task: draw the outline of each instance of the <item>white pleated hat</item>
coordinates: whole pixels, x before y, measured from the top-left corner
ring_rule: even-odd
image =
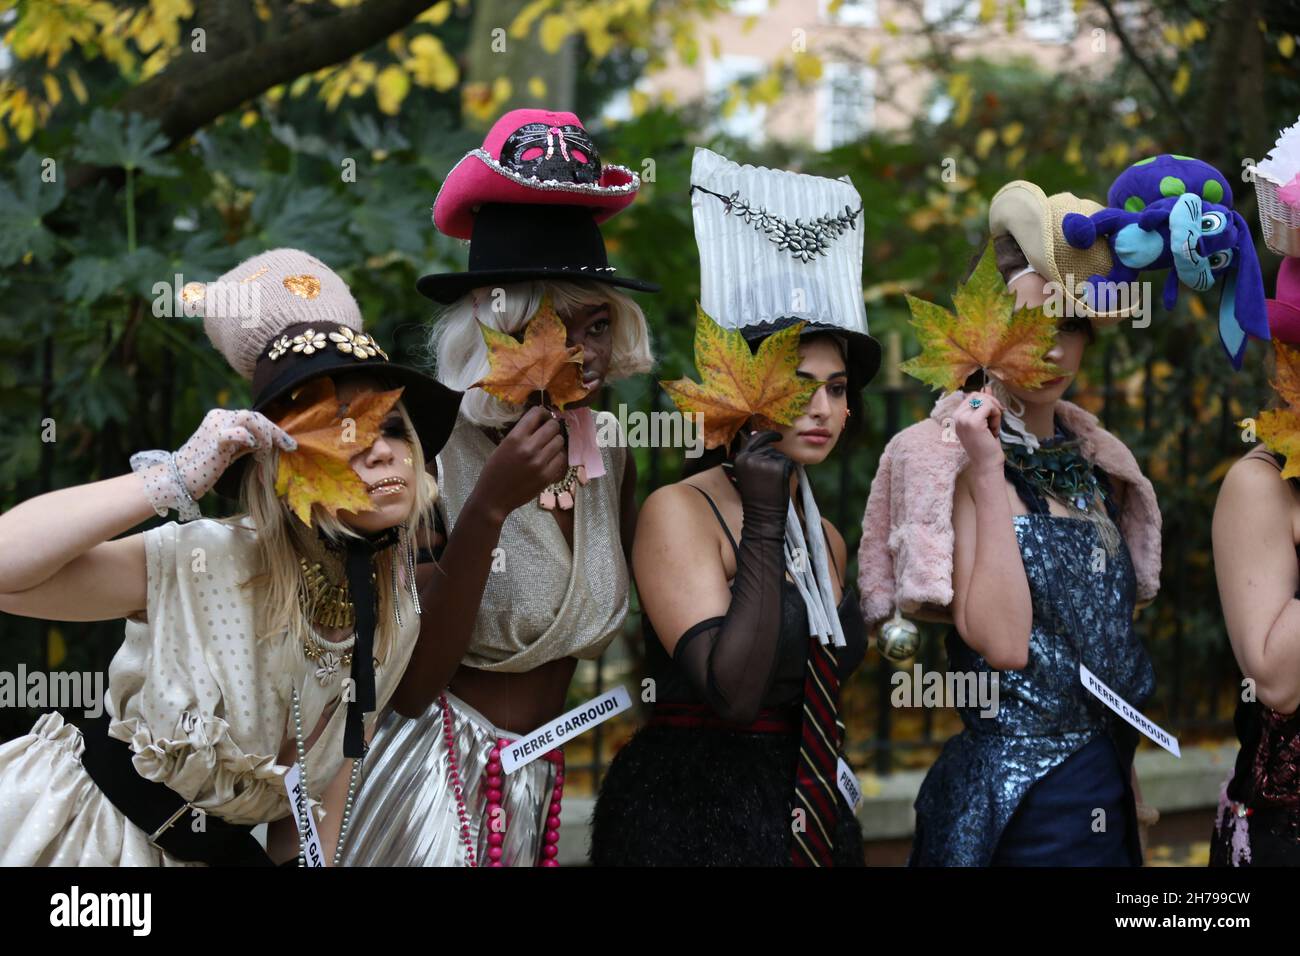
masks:
[[[841,332],[848,343],[850,371],[859,386],[869,381],[879,367],[880,345],[869,335],[862,286],[864,220],[861,198],[847,176],[833,179],[736,163],[704,147],[695,148],[691,177],[692,214],[701,267],[701,306],[721,327],[739,330],[750,341],[804,320],[807,331]]]

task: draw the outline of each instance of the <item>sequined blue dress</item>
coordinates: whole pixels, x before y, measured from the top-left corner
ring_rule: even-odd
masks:
[[[949,741],[925,779],[916,801],[917,825],[910,865],[941,866],[1040,865],[1076,866],[1141,865],[1130,771],[1138,735],[1082,686],[1079,669],[1080,662],[1138,709],[1155,690],[1152,663],[1133,629],[1136,583],[1129,553],[1122,539],[1115,554],[1105,554],[1095,524],[1085,519],[1050,515],[1045,502],[1018,488],[1032,513],[1012,518],[1031,593],[1033,614],[1027,667],[999,673],[997,714],[981,718],[979,705],[958,709],[965,729]],[[989,664],[963,642],[954,629],[948,636],[949,669],[993,675]]]

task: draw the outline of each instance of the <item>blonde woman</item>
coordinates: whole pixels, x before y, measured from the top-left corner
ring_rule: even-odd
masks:
[[[392,364],[363,327],[357,305],[342,280],[320,261],[298,250],[278,249],[254,257],[213,283],[187,285],[181,299],[203,311],[207,333],[238,373],[252,380],[254,407],[244,411],[212,410],[180,450],[133,455],[132,473],[39,496],[0,516],[0,612],[56,620],[127,619],[125,641],[110,664],[107,713],[102,722],[79,730],[54,712],[41,717],[30,734],[0,746],[0,865],[49,865],[326,864],[346,838],[347,813],[364,749],[365,715],[383,707],[399,685],[420,628],[410,543],[430,524],[436,489],[423,466],[445,441],[460,396],[421,373]],[[379,389],[405,388],[373,443],[353,454],[349,464],[368,489],[372,510],[329,514],[314,504],[310,528],[274,493],[279,457],[296,449],[296,441],[273,422],[306,402],[305,387],[327,375],[335,384],[341,419],[359,397]],[[201,519],[196,502],[219,481],[240,494],[245,513],[228,520]],[[182,520],[118,538],[153,514],[177,510]],[[265,851],[250,833],[260,823],[270,823]],[[295,807],[285,785],[296,776]]]
[[[629,580],[627,562],[635,521],[635,466],[611,415],[591,412],[607,381],[646,372],[652,365],[645,319],[639,306],[617,288],[653,289],[649,284],[618,276],[608,267],[597,220],[630,202],[636,177],[619,167],[601,166],[594,147],[574,115],[522,109],[505,115],[448,177],[434,205],[435,223],[451,236],[471,239],[469,271],[422,278],[420,289],[447,306],[431,337],[440,382],[466,390],[490,371],[480,323],[518,338],[548,300],[566,327],[567,345],[582,347],[584,398],[558,415],[547,407],[506,405],[479,389],[468,390],[451,437],[437,461],[440,529],[432,549],[440,556],[423,591],[429,634],[411,660],[411,677],[376,733],[361,788],[347,862],[382,865],[555,865],[563,778],[558,750],[505,774],[499,748],[564,712],[567,690],[579,659],[596,659],[620,631],[628,610]]]

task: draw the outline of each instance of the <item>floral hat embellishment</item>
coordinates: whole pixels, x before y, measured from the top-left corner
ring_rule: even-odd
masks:
[[[340,353],[351,355],[356,360],[367,360],[378,356],[389,362],[389,357],[372,335],[357,332],[349,327],[340,325],[333,331],[327,332],[309,328],[292,337],[281,335],[268,346],[267,357],[274,362],[290,351],[309,356],[327,349],[330,341]]]

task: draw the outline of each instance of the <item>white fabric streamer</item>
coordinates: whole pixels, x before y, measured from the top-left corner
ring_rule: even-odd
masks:
[[[822,643],[842,647],[846,643],[838,615],[838,605],[835,601],[826,541],[819,510],[803,465],[796,465],[799,492],[808,529],[807,541],[792,499],[788,507],[785,543],[786,565],[807,608],[810,630]]]

